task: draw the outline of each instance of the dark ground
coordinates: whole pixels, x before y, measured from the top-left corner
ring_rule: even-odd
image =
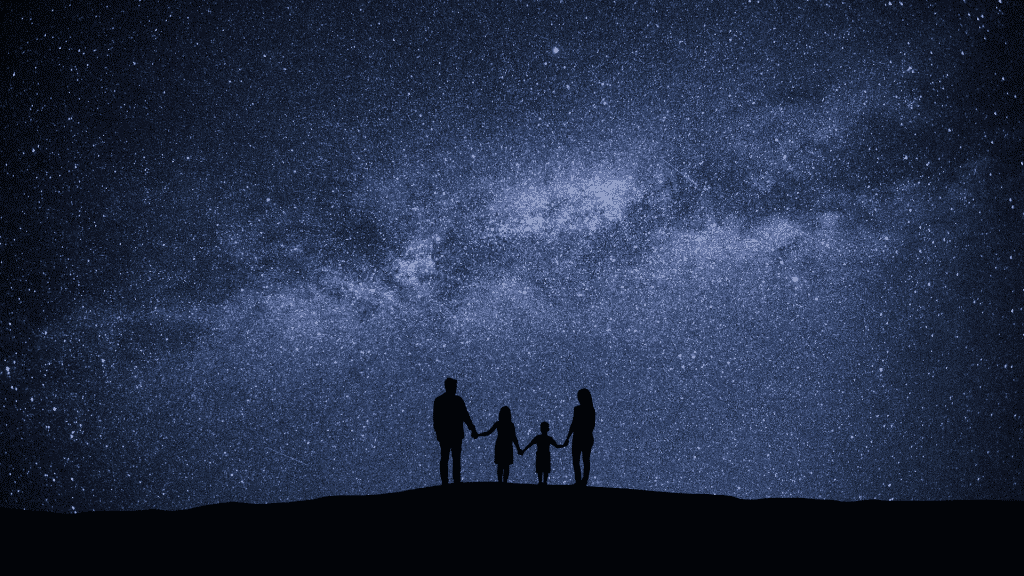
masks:
[[[711,561],[714,572],[730,566],[760,569],[806,567],[816,571],[850,565],[908,567],[962,563],[974,570],[1008,556],[1020,540],[1020,501],[845,502],[792,499],[742,500],[726,496],[678,494],[607,488],[476,483],[371,496],[339,496],[299,502],[268,504],[228,503],[180,511],[90,512],[74,515],[0,509],[5,544],[17,553],[39,547],[48,562],[64,562],[77,568],[90,563],[131,566],[138,560],[154,566],[167,562],[188,567],[264,568],[263,562],[283,562],[293,567],[313,560],[330,562],[333,569],[370,563],[379,568],[406,566],[428,569],[435,564],[461,572],[518,566],[542,573],[554,566],[609,568],[606,562],[674,562],[675,571],[689,571]]]

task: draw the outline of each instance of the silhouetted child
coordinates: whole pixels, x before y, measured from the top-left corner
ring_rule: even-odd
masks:
[[[497,466],[498,483],[507,483],[509,468],[513,460],[513,445],[522,453],[511,417],[511,412],[509,406],[504,406],[500,409],[498,421],[487,431],[478,435],[487,436],[497,428],[498,434],[495,445],[495,453],[494,462]]]
[[[549,425],[547,422],[542,422],[540,428],[542,433],[534,437],[527,446],[520,451],[520,456],[532,446],[536,444],[538,448],[536,462],[536,471],[538,478],[538,484],[547,485],[551,467],[550,462],[550,447],[562,448],[566,445],[559,445],[548,435]]]

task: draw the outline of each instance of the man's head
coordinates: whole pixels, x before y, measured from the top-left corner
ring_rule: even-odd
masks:
[[[540,429],[543,434],[547,434],[549,430],[549,426],[548,422],[542,422],[540,426]]]
[[[450,394],[455,394],[457,387],[457,380],[452,378],[446,378],[444,384],[446,392]]]

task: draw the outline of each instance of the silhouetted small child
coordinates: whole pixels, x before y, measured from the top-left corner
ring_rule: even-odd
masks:
[[[497,466],[498,483],[507,483],[509,468],[513,460],[512,444],[522,456],[522,450],[517,438],[514,425],[511,418],[511,412],[509,406],[503,406],[499,412],[499,420],[488,430],[478,436],[487,436],[497,428],[498,434],[495,446],[495,457],[494,461]]]
[[[542,422],[540,427],[541,433],[534,438],[527,446],[520,451],[520,456],[532,446],[536,444],[538,448],[536,462],[536,470],[538,478],[538,483],[544,485],[548,484],[548,477],[551,468],[550,461],[550,447],[562,448],[566,445],[559,445],[548,435],[549,425],[547,422]]]

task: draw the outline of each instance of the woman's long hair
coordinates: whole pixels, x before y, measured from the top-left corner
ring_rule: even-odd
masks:
[[[585,388],[581,388],[577,394],[577,398],[581,405],[588,407],[592,409],[594,408],[593,400],[590,391]]]
[[[499,412],[499,418],[498,418],[500,422],[511,422],[511,412],[509,406],[503,406]]]

